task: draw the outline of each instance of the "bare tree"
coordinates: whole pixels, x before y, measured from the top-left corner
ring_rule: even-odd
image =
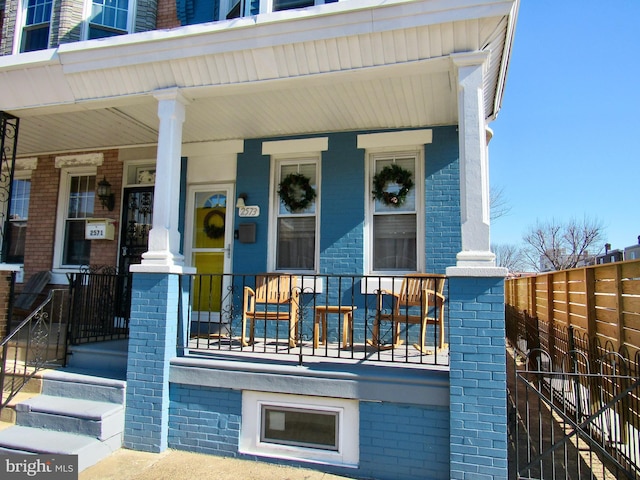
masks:
[[[500,267],[506,268],[511,272],[520,272],[526,270],[526,262],[521,247],[511,244],[495,244],[490,247],[492,251],[496,256],[496,265]]]
[[[491,186],[490,191],[490,218],[492,222],[500,218],[509,214],[511,207],[508,203],[505,197],[504,188],[502,187]]]
[[[561,270],[574,268],[588,261],[589,256],[599,252],[599,248],[595,251],[589,252],[590,249],[602,244],[603,232],[602,222],[596,219],[585,218],[580,222],[574,219],[564,223],[554,219],[546,222],[538,222],[524,235],[523,240],[526,245],[525,253],[528,263],[538,271],[553,270]]]

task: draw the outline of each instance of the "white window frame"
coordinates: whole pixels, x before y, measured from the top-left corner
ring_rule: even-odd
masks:
[[[20,180],[29,180],[31,183],[32,171],[33,170],[29,169],[19,170],[17,164],[14,173],[13,181]],[[24,223],[27,229],[29,224],[28,215],[26,219],[11,219],[11,212],[7,212],[7,216],[10,223]],[[31,199],[31,190],[32,184],[30,185],[29,204]],[[14,208],[13,199],[12,197],[12,203],[11,207]],[[14,186],[12,184],[12,196]],[[24,263],[24,259],[23,261],[20,265]]]
[[[27,16],[28,0],[22,0],[20,3],[20,7],[17,12],[15,24],[20,28],[15,28],[14,33],[13,54],[17,54],[22,52],[24,31],[27,26],[26,24]],[[51,18],[49,20],[49,32],[48,36],[50,40],[51,32],[51,24],[52,18]],[[51,16],[53,17],[54,12],[55,2],[52,2],[52,11]],[[45,49],[49,48],[49,41],[48,39]]]
[[[63,257],[65,238],[65,226],[67,218],[69,199],[69,190],[71,178],[79,176],[96,176],[97,182],[97,168],[93,167],[86,166],[82,167],[63,168],[61,169],[58,204],[54,250],[54,268],[58,273],[75,272],[79,270],[80,265],[66,265],[62,263]]]
[[[269,222],[269,243],[267,263],[269,271],[285,271],[289,273],[317,273],[319,269],[321,200],[321,152],[328,150],[328,137],[315,137],[317,138],[263,142],[263,155],[271,155],[270,174],[270,194],[271,204]],[[315,226],[314,270],[293,270],[289,269],[279,270],[276,267],[277,243],[277,230],[280,201],[277,191],[279,182],[281,165],[285,164],[306,163],[315,162],[316,170]]]
[[[412,130],[358,135],[357,142],[358,148],[365,149],[365,208],[364,239],[365,251],[369,253],[364,258],[364,271],[371,275],[398,275],[423,272],[426,264],[425,255],[425,211],[424,170],[425,158],[424,145],[432,143],[432,129],[423,129],[421,130]],[[373,270],[373,220],[375,205],[375,201],[371,195],[373,179],[375,172],[375,160],[380,154],[385,155],[416,155],[414,182],[416,201],[416,271],[379,271]]]
[[[83,17],[81,38],[84,40],[89,40],[90,25],[90,21],[92,13],[93,0],[85,0],[83,10]],[[135,14],[137,6],[136,0],[128,0],[128,11],[126,31],[122,33],[123,35],[133,33],[135,22]]]
[[[351,468],[357,468],[359,461],[359,404],[358,400],[251,391],[242,391],[242,423],[239,442],[239,452],[246,454],[321,464],[325,464]],[[279,407],[293,409],[312,410],[334,414],[338,415],[337,428],[338,450],[280,444],[261,440],[262,406]]]
[[[270,13],[274,12],[273,7],[274,0],[260,1],[260,13]],[[326,2],[323,0],[314,0],[314,6],[322,5]],[[294,9],[286,9],[282,10],[274,11],[278,13],[285,12],[289,10],[296,10]],[[301,8],[311,8],[311,6],[306,7],[298,7]]]

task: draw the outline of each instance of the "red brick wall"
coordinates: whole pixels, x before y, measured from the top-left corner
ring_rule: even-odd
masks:
[[[34,273],[45,270],[51,270],[53,263],[53,253],[55,237],[56,209],[58,197],[58,190],[60,179],[60,169],[54,168],[55,156],[50,156],[38,157],[37,169],[32,172],[31,181],[31,189],[27,233],[25,241],[25,257],[24,264],[25,276],[24,283]]]
[[[11,276],[11,272],[5,271],[0,271],[0,339],[4,338],[8,332],[7,331],[7,325],[8,303],[9,298],[10,294]]]
[[[174,28],[180,26],[180,23],[177,18],[176,7],[176,0],[158,0],[157,12],[156,29],[167,29]]]
[[[33,171],[31,179],[31,192],[27,233],[25,244],[25,261],[24,266],[26,282],[32,274],[44,270],[51,270],[53,266],[53,261],[58,193],[60,181],[60,169],[55,167],[55,156],[43,156],[38,158],[37,169]],[[97,240],[92,242],[90,264],[111,265],[116,265],[119,228],[117,223],[119,219],[121,190],[122,186],[122,164],[118,159],[118,150],[103,151],[104,158],[103,165],[98,167],[96,179],[98,183],[104,177],[108,180],[115,198],[115,206],[112,212],[102,206],[97,197],[94,212],[94,218],[109,218],[115,220],[115,233],[114,240]]]

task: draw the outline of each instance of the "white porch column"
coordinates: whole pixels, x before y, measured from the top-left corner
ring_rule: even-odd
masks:
[[[457,267],[495,267],[495,256],[490,250],[490,216],[487,141],[487,126],[485,120],[483,85],[484,73],[488,57],[488,52],[473,52],[475,53],[452,55],[452,61],[457,68],[460,166],[462,249],[457,255]]]
[[[160,119],[158,145],[156,165],[156,180],[154,194],[153,219],[152,227],[149,233],[149,250],[142,255],[142,261],[140,265],[131,265],[131,272],[180,273],[184,271],[184,257],[180,253],[180,234],[178,230],[179,214],[180,172],[182,137],[182,127],[185,117],[185,109],[188,102],[181,94],[177,87],[157,92],[154,96],[158,101],[158,115]]]

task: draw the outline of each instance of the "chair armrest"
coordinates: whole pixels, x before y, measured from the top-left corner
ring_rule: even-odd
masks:
[[[255,295],[255,291],[251,288],[245,285],[244,289],[244,293],[243,297],[244,301],[244,311],[246,312],[254,309]]]

